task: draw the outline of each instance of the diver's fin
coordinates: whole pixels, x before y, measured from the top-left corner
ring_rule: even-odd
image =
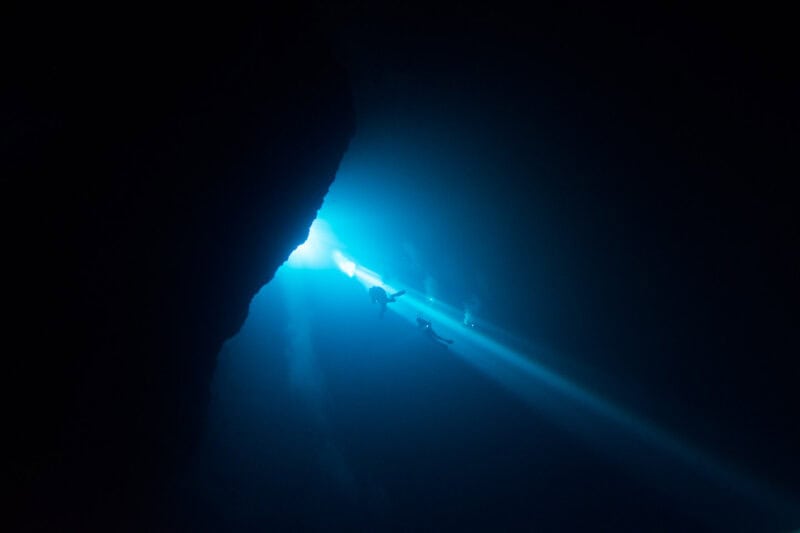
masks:
[[[404,295],[406,292],[406,290],[402,290],[398,292],[391,295],[391,298],[395,298]]]

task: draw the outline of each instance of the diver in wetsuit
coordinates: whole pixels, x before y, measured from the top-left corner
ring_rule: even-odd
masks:
[[[448,345],[453,343],[453,340],[442,337],[436,333],[432,330],[432,325],[430,321],[426,320],[420,316],[421,317],[417,317],[417,322],[419,326],[427,336],[439,344],[444,345]]]
[[[380,317],[382,318],[385,312],[388,303],[395,302],[397,297],[402,296],[407,291],[403,290],[388,296],[386,292],[382,287],[374,286],[369,289],[369,293],[372,303],[378,303],[380,307]]]

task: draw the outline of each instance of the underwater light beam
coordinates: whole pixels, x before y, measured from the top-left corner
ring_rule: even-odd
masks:
[[[287,260],[287,265],[292,268],[304,268],[308,269],[329,268],[331,259],[330,250],[339,246],[329,224],[324,219],[316,218],[313,222],[309,229],[309,233],[306,241],[299,246],[292,252]]]
[[[670,476],[677,485],[686,482],[675,469],[665,468],[662,461],[668,457],[677,460],[685,468],[724,489],[735,488],[740,496],[777,515],[790,516],[796,513],[796,502],[742,474],[652,423],[602,398],[534,360],[535,348],[517,351],[497,338],[512,338],[496,326],[483,323],[479,332],[464,323],[463,311],[445,304],[417,291],[406,289],[406,295],[387,308],[416,326],[416,318],[422,316],[433,322],[438,333],[456,339],[456,343],[447,350],[495,381],[535,410],[545,413],[562,427],[581,436],[606,452],[624,460],[626,465],[640,472],[648,472],[658,483]],[[390,293],[398,290],[382,281],[382,277],[344,254],[328,223],[318,217],[310,227],[308,239],[293,252],[287,261],[288,266],[294,268],[335,268],[367,289],[378,285]],[[656,451],[660,452],[661,464],[653,458]],[[645,453],[640,446],[645,445],[651,453]],[[624,433],[627,437],[610,433]]]
[[[335,250],[332,255],[332,258],[337,267],[344,273],[348,275],[348,277],[353,277],[356,270],[356,266],[355,262],[345,257],[339,250]]]
[[[465,324],[462,311],[438,301],[434,303],[424,294],[406,288],[406,294],[387,309],[414,324],[419,315],[431,320],[439,333],[457,340],[448,350],[504,387],[531,407],[548,415],[562,427],[583,437],[610,454],[623,457],[627,465],[641,473],[647,472],[660,483],[670,476],[676,485],[685,482],[677,470],[664,467],[663,462],[667,457],[677,460],[685,468],[724,489],[735,487],[740,496],[764,509],[771,509],[779,515],[789,515],[795,507],[794,501],[760,484],[652,423],[592,393],[578,384],[534,361],[531,353],[518,352],[482,330],[489,330],[511,337],[495,326],[482,327],[480,332]],[[339,270],[368,288],[377,285],[393,293],[396,289],[384,283],[378,274],[360,265],[337,250],[331,255]],[[661,462],[639,448],[643,444],[661,455]],[[624,432],[629,439],[608,432]],[[687,505],[700,505],[688,499]]]

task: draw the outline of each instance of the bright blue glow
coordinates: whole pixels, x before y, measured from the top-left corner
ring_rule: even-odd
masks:
[[[385,283],[379,275],[373,271],[355,263],[354,261],[348,258],[339,250],[334,250],[331,255],[333,261],[338,269],[349,277],[354,278],[362,284],[366,289],[375,286],[379,286],[383,288],[388,292],[397,292],[397,289]]]
[[[380,276],[376,273],[359,265],[355,268],[355,277],[364,287],[368,288],[374,286],[379,286],[383,288],[388,292],[396,292],[395,288],[385,283]]]
[[[418,291],[407,288],[404,296],[387,308],[415,325],[417,316],[423,316],[432,322],[435,331],[443,337],[455,339],[455,343],[449,347],[449,351],[500,384],[535,410],[548,415],[564,428],[594,442],[608,453],[618,453],[612,440],[597,437],[611,430],[622,431],[635,441],[658,450],[724,486],[733,486],[759,500],[770,490],[759,486],[749,479],[648,421],[597,396],[578,384],[534,361],[537,348],[528,345],[526,353],[518,352],[496,338],[512,338],[494,325],[487,324],[476,331],[470,314],[466,319],[462,310],[446,304]],[[397,290],[382,282],[378,274],[358,265],[355,269],[355,276],[364,286],[381,285],[389,291]],[[641,470],[649,467],[641,462],[635,466]]]
[[[355,273],[356,269],[356,264],[351,260],[347,258],[343,255],[341,251],[335,250],[332,255],[332,257],[337,267],[344,273],[348,275],[348,277],[353,277]]]
[[[299,246],[292,252],[287,261],[288,266],[295,268],[329,268],[331,259],[330,250],[335,247],[337,243],[329,224],[321,218],[316,218],[309,229],[309,234],[305,242]]]
[[[648,461],[633,458],[623,450],[628,446],[645,447],[666,457],[670,457],[723,486],[732,487],[759,500],[770,491],[668,432],[635,414],[598,396],[584,387],[547,367],[539,361],[554,357],[541,348],[513,337],[501,329],[482,320],[480,327],[476,327],[472,313],[449,305],[437,298],[430,297],[430,289],[422,292],[404,284],[395,287],[385,282],[382,276],[344,253],[329,224],[318,218],[310,228],[308,240],[294,252],[287,263],[292,268],[335,268],[365,288],[380,286],[388,292],[396,292],[400,287],[407,293],[387,307],[387,311],[401,317],[416,327],[416,317],[422,316],[431,321],[435,332],[443,337],[456,340],[447,349],[448,353],[461,359],[520,399],[532,409],[546,415],[559,425],[583,439],[592,441],[605,452],[612,455],[625,455],[625,460],[640,472],[653,468]],[[523,352],[510,346],[522,346]]]

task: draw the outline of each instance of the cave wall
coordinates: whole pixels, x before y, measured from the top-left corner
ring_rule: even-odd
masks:
[[[6,20],[2,40],[6,82],[0,86],[0,173],[6,316],[3,326],[11,387],[7,387],[11,434],[10,472],[20,524],[27,529],[104,524],[109,529],[139,528],[157,518],[161,487],[190,452],[202,428],[216,356],[224,340],[235,334],[247,315],[249,302],[298,244],[303,243],[354,132],[355,123],[347,77],[330,50],[326,36],[302,7],[220,13],[195,7],[183,13],[78,13],[67,8],[61,13],[18,13]]]

